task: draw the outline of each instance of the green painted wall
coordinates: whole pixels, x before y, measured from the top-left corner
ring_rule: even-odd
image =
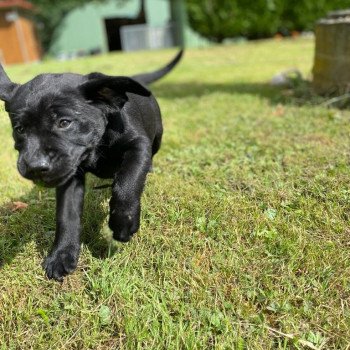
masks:
[[[151,26],[161,26],[170,22],[171,20],[170,5],[168,0],[145,0],[146,22]]]
[[[128,1],[123,7],[117,6],[117,2],[112,0],[104,4],[93,4],[91,3],[74,10],[66,16],[59,30],[57,37],[49,51],[50,54],[56,55],[60,53],[73,53],[79,50],[90,50],[95,48],[99,48],[103,51],[107,51],[107,41],[104,23],[104,18],[117,17],[134,17],[138,14],[139,6],[138,1]]]
[[[122,17],[135,18],[139,12],[140,8],[140,0],[131,0],[127,1],[122,6],[114,0],[111,0],[103,4],[95,4],[91,3],[74,10],[66,16],[49,51],[50,55],[57,55],[61,53],[73,53],[82,50],[90,50],[95,48],[99,48],[104,52],[108,51],[108,47],[105,29],[104,18]],[[170,11],[168,1],[160,0],[146,0],[146,21],[151,25],[156,26],[168,23],[170,18]]]
[[[48,53],[54,55],[75,53],[81,50],[87,51],[98,48],[104,52],[108,51],[108,46],[105,28],[104,19],[109,18],[120,17],[135,18],[139,12],[140,8],[140,0],[130,0],[121,5],[115,0],[111,0],[103,4],[97,4],[91,3],[74,10],[66,16]],[[200,46],[205,45],[207,41],[191,30],[188,25],[184,0],[145,0],[146,22],[151,26],[161,26],[169,23],[175,20],[178,24],[178,39],[187,46]]]
[[[196,47],[205,46],[209,45],[209,41],[203,37],[202,37],[196,32],[191,29],[189,25],[186,8],[185,0],[171,0],[170,5],[173,21],[177,23],[177,32],[176,30],[177,41],[185,47]]]

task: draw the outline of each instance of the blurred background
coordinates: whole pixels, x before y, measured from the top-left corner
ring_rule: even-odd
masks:
[[[54,2],[49,0],[0,0],[0,61],[4,64],[12,64],[36,61],[49,57],[64,60],[76,57],[116,51],[130,51],[163,48],[177,46],[198,47],[217,43],[238,42],[247,40],[273,37],[277,38],[312,34],[316,21],[330,11],[350,7],[350,1],[344,0],[302,0],[298,1],[284,0],[257,0],[253,2],[242,0],[92,0],[66,0]]]

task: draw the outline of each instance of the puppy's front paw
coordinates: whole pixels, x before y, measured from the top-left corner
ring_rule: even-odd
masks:
[[[128,242],[132,238],[133,234],[137,232],[139,228],[140,224],[140,208],[135,208],[137,209],[124,211],[122,210],[118,211],[118,209],[111,211],[109,221],[109,226],[113,233],[113,238],[121,242]]]
[[[50,255],[48,255],[43,264],[46,274],[49,279],[54,279],[61,282],[63,281],[63,277],[74,271],[76,267],[78,262],[79,252],[79,248],[73,247],[67,247],[61,248],[53,251]]]

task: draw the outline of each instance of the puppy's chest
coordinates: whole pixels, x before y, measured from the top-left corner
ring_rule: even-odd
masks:
[[[124,154],[128,149],[131,140],[135,134],[135,131],[130,122],[126,121],[123,113],[115,113],[108,118],[108,123],[103,137],[99,145],[94,150],[92,156],[91,154],[89,165],[86,170],[101,178],[113,178],[122,165]]]
[[[118,170],[122,163],[124,151],[123,152],[122,146],[118,145],[114,145],[113,147],[101,147],[96,151],[95,160],[86,170],[101,178],[113,178],[117,170]]]

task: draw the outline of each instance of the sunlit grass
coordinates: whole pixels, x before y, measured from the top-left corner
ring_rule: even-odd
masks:
[[[309,40],[265,41],[249,44],[188,50],[181,64],[166,78],[154,85],[153,90],[161,105],[165,129],[163,146],[154,161],[154,172],[149,175],[143,198],[142,225],[134,239],[128,244],[111,244],[104,228],[108,191],[88,191],[85,209],[83,248],[78,270],[61,284],[47,280],[40,265],[54,237],[54,192],[35,188],[16,173],[16,160],[8,117],[3,111],[0,115],[0,233],[0,260],[3,264],[0,280],[0,349],[306,349],[345,349],[350,345],[349,303],[350,287],[349,238],[350,194],[349,149],[350,115],[348,111],[331,110],[306,100],[297,99],[284,89],[271,88],[267,83],[274,74],[292,67],[298,68],[305,77],[309,77],[313,58],[313,42]],[[166,51],[108,55],[67,62],[47,62],[35,65],[11,67],[8,71],[13,80],[23,82],[39,73],[71,71],[83,73],[101,71],[107,74],[131,74],[159,67],[171,58],[175,51]],[[11,205],[15,200],[29,204],[27,209],[12,212]]]

